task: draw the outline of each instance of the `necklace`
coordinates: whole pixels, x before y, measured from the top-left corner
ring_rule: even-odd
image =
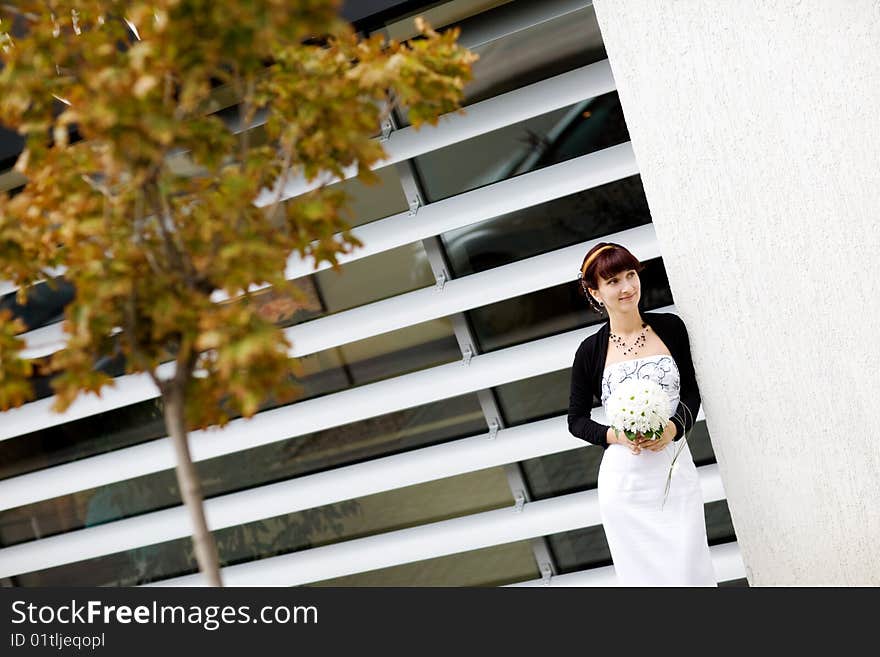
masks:
[[[613,341],[618,350],[623,350],[623,355],[627,355],[634,350],[638,353],[638,349],[646,343],[646,333],[649,327],[644,321],[642,324],[642,330],[639,336],[637,336],[633,344],[628,347],[622,337],[618,336],[613,333],[609,333],[609,339]]]

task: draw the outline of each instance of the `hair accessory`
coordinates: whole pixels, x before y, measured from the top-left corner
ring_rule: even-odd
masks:
[[[584,264],[581,269],[581,276],[583,277],[586,271],[589,266],[599,253],[607,249],[612,248],[616,248],[616,245],[609,244],[600,248],[591,254]]]
[[[604,306],[603,302],[595,300],[593,296],[589,293],[587,283],[582,277],[579,279],[585,296],[591,308],[600,314],[603,312],[603,308]]]

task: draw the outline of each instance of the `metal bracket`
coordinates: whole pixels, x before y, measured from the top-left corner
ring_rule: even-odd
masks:
[[[525,497],[524,493],[521,489],[517,489],[514,493],[515,505],[514,512],[522,512],[525,502]]]
[[[448,279],[445,271],[441,270],[436,276],[436,280],[435,291],[439,292],[443,290],[445,284]]]
[[[470,345],[466,345],[462,351],[463,355],[463,365],[468,366],[474,354],[472,349]]]
[[[493,419],[489,424],[489,432],[488,439],[495,439],[500,428],[500,425],[497,419]]]
[[[414,216],[417,214],[418,210],[421,206],[421,201],[417,196],[411,199],[410,199],[408,204],[409,208],[409,216]]]
[[[393,126],[390,118],[387,118],[381,122],[381,129],[380,142],[384,142],[388,140],[393,129]]]
[[[551,582],[553,575],[551,567],[548,562],[542,562],[540,566],[540,570],[542,577],[542,581],[544,586],[549,586]]]

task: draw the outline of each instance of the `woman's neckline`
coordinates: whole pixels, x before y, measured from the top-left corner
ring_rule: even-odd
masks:
[[[656,354],[652,355],[640,357],[618,361],[605,366],[603,371],[608,369],[613,366],[622,363],[624,363],[651,358],[660,357],[667,357],[672,358],[671,354]]]

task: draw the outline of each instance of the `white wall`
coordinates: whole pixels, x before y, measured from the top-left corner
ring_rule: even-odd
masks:
[[[688,327],[706,417],[751,585],[880,585],[880,329],[880,174],[880,3],[870,0],[835,2],[746,0],[742,2],[595,0],[597,14],[615,76],[677,308]]]

